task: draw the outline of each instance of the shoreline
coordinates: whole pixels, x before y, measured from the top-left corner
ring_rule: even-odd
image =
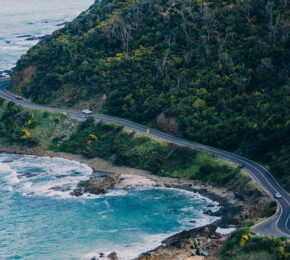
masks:
[[[242,222],[241,216],[245,214],[244,211],[250,205],[247,205],[248,201],[243,201],[236,198],[236,194],[223,187],[218,187],[196,180],[187,180],[165,177],[154,175],[147,171],[123,166],[117,166],[109,162],[99,158],[86,158],[81,155],[76,155],[68,153],[59,152],[45,151],[23,147],[13,146],[6,146],[0,145],[0,153],[26,154],[41,157],[56,157],[79,162],[87,165],[92,168],[94,172],[100,172],[110,174],[120,174],[121,181],[114,187],[124,189],[132,187],[145,186],[172,188],[180,189],[198,193],[214,202],[218,202],[220,207],[219,211],[213,212],[210,207],[204,214],[221,217],[220,219],[206,226],[194,228],[188,231],[182,231],[166,239],[158,246],[149,252],[145,252],[136,258],[136,260],[145,260],[149,259],[156,260],[174,259],[167,256],[177,251],[186,258],[181,259],[196,259],[189,257],[201,256],[205,257],[215,255],[223,242],[229,235],[218,235],[215,231],[217,226],[226,227],[230,225],[239,226]],[[214,246],[205,245],[206,249],[198,249],[196,245],[194,250],[189,249],[189,255],[185,255],[184,250],[179,250],[180,247],[186,248],[186,245],[191,244],[193,240],[192,236],[199,236],[199,233],[211,240]],[[182,246],[175,246],[176,242],[183,242]],[[205,230],[211,229],[210,234]],[[166,257],[164,258],[164,252],[166,252]],[[172,237],[175,242],[172,244]],[[208,258],[212,260],[217,258]],[[201,237],[200,241],[204,241]]]
[[[241,203],[241,201],[235,198],[235,193],[223,187],[218,187],[196,180],[189,180],[166,177],[154,175],[147,171],[130,167],[113,165],[111,162],[98,158],[85,158],[84,156],[61,152],[45,151],[23,147],[13,146],[6,146],[0,145],[0,153],[7,153],[32,155],[42,157],[61,158],[74,161],[85,164],[93,169],[94,172],[98,172],[110,174],[120,174],[121,181],[114,187],[119,188],[127,188],[139,186],[146,186],[170,188],[182,189],[187,191],[196,192],[218,203],[222,206],[229,204],[236,205]]]

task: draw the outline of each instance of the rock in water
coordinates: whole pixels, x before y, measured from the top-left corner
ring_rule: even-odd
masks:
[[[37,176],[37,174],[33,174],[33,173],[28,172],[26,173],[25,173],[21,175],[17,176],[20,178],[24,178],[22,177],[28,178],[32,178],[36,176]]]
[[[55,177],[59,179],[61,178],[65,178],[69,176],[67,175],[59,175]]]
[[[76,189],[71,193],[73,196],[77,196],[77,197],[82,195],[85,193],[89,193],[97,195],[102,194],[108,193],[108,189],[113,188],[120,180],[120,175],[105,175],[107,176],[97,177],[92,177],[88,180],[86,181],[82,181],[78,184]]]
[[[113,260],[118,260],[119,259],[116,252],[113,252],[108,255],[107,256],[108,259]]]

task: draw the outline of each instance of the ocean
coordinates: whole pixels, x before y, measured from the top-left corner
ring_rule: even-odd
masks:
[[[80,197],[75,197],[70,194],[79,181],[88,179],[92,172],[91,168],[78,162],[55,158],[10,154],[0,154],[0,259],[44,259],[51,260],[90,259],[102,253],[106,255],[111,252],[116,251],[120,259],[127,260],[131,259],[146,251],[153,249],[158,246],[163,239],[175,233],[211,223],[219,218],[207,215],[203,211],[210,209],[217,210],[219,207],[218,203],[212,201],[196,193],[178,189],[145,187],[138,187],[126,189],[113,189],[104,195],[95,195],[85,194]]]
[[[7,70],[11,70],[15,65],[17,61],[22,55],[26,53],[28,49],[34,45],[39,41],[37,38],[47,35],[64,26],[64,23],[70,21],[95,2],[92,0],[12,0],[0,0],[0,76],[7,76]]]

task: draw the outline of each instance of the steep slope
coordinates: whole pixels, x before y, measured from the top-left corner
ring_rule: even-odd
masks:
[[[40,103],[51,103],[55,105],[80,107],[84,104],[92,109],[142,122],[172,133],[182,135],[189,139],[240,153],[251,158],[268,164],[284,186],[290,189],[290,181],[288,177],[290,145],[289,90],[288,80],[289,66],[289,29],[287,0],[232,0],[228,1],[180,0],[163,1],[159,0],[106,0],[95,4],[71,23],[34,47],[19,61],[13,74],[14,89]]]

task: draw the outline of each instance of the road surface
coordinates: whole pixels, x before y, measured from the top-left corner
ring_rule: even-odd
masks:
[[[277,215],[254,227],[254,232],[261,235],[268,235],[277,237],[282,236],[290,237],[290,221],[289,217],[290,213],[290,196],[277,182],[266,168],[259,164],[248,159],[232,153],[204,145],[196,143],[173,136],[151,129],[150,130],[149,135],[157,139],[182,146],[188,147],[193,149],[212,154],[221,159],[232,162],[237,165],[243,165],[248,174],[254,179],[259,186],[271,196],[278,191],[282,196],[281,200],[274,198],[278,203],[280,207]],[[54,108],[35,104],[27,100],[17,100],[14,94],[6,90],[6,87],[11,84],[10,78],[0,79],[0,96],[6,99],[27,107],[60,113],[65,113],[69,116],[76,119],[81,120],[85,119],[86,116],[82,112],[68,109]],[[146,135],[148,127],[123,119],[106,115],[98,114],[91,114],[97,120],[101,120],[107,123],[115,122],[115,123],[123,126],[127,129],[135,131]]]

